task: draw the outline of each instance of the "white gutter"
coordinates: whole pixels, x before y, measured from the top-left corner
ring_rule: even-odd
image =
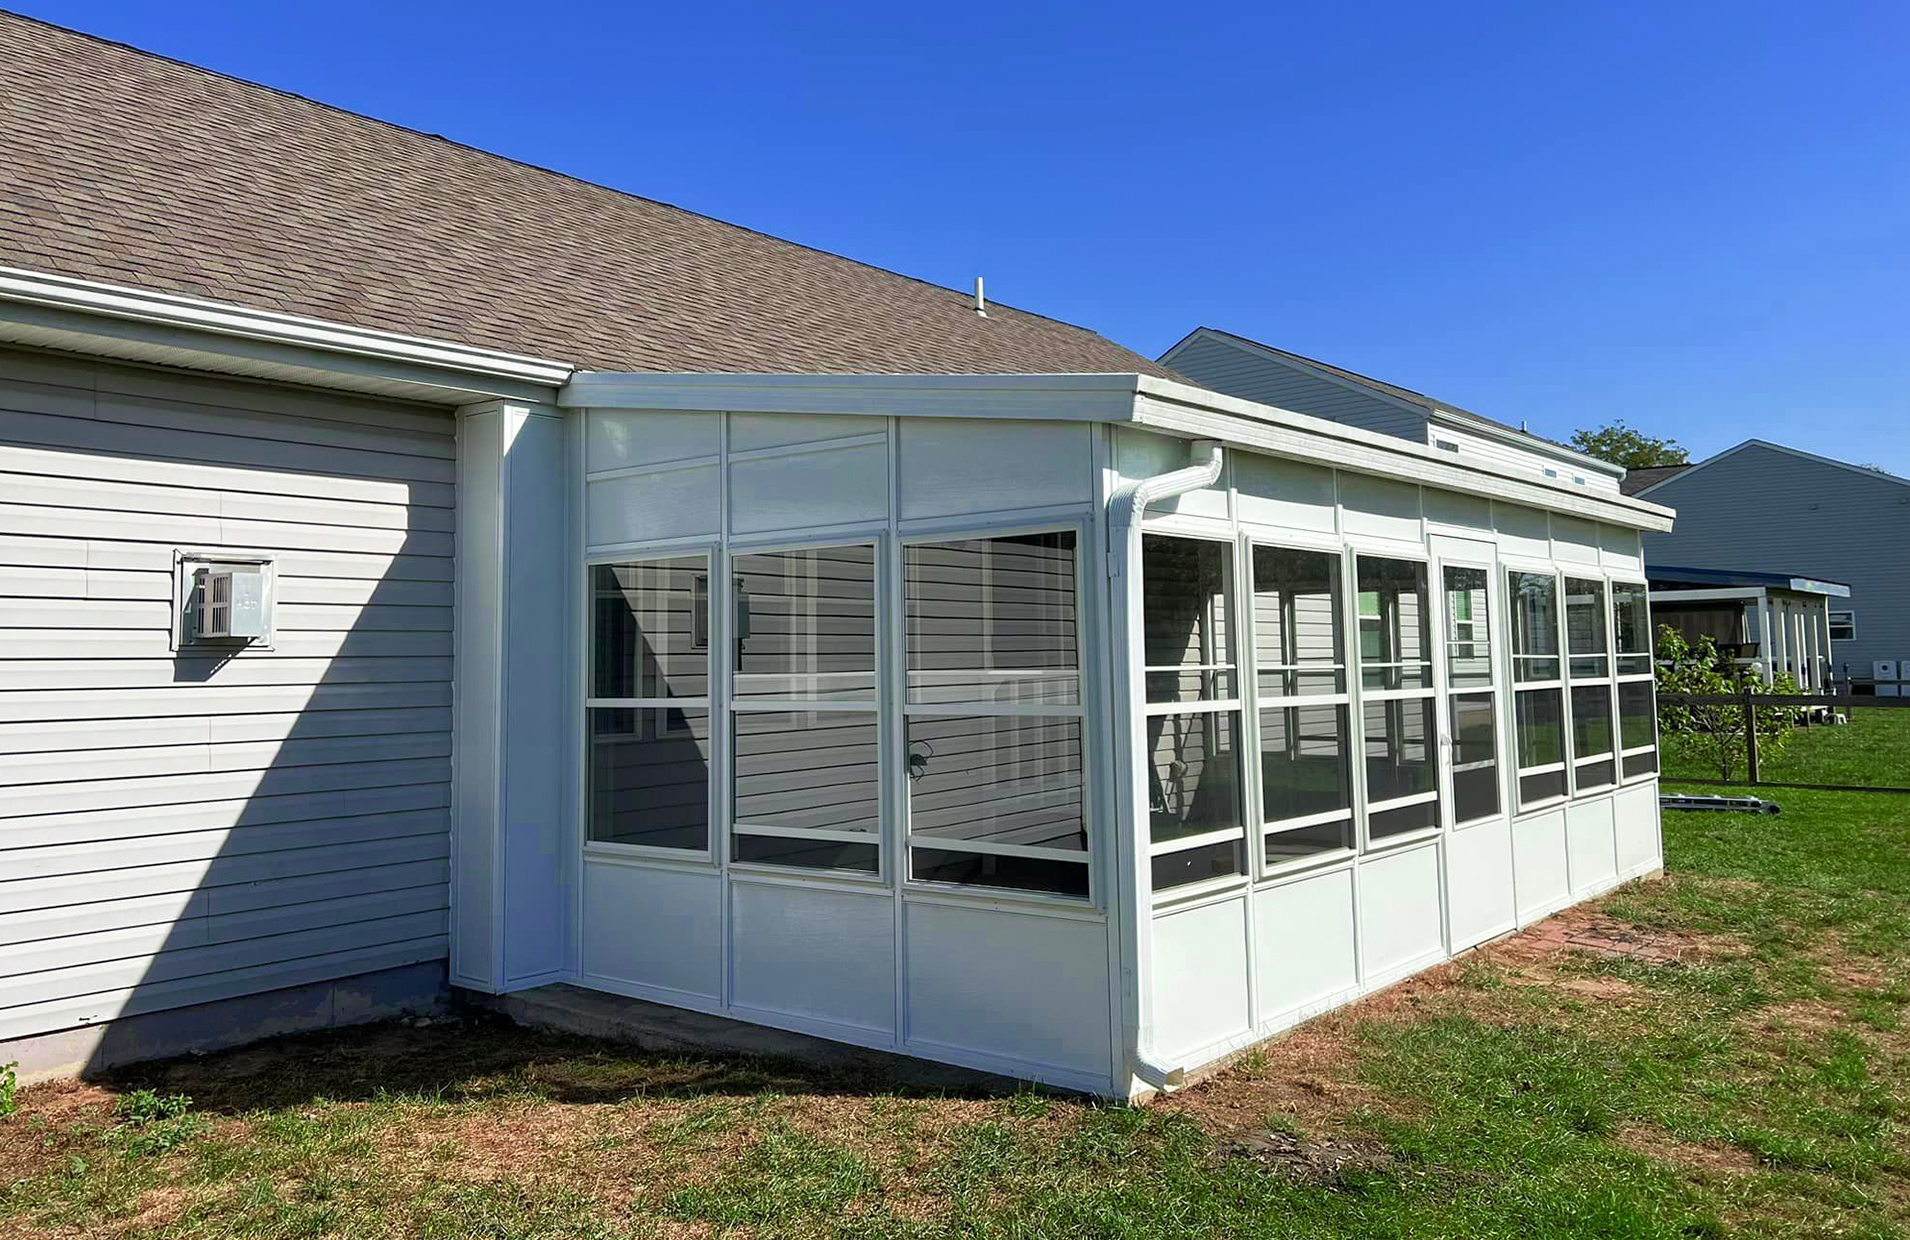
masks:
[[[1122,938],[1123,1040],[1125,1064],[1135,1077],[1158,1090],[1173,1092],[1185,1082],[1184,1068],[1161,1059],[1153,1046],[1151,879],[1146,868],[1151,840],[1146,769],[1143,760],[1146,747],[1143,599],[1140,530],[1148,505],[1214,484],[1220,476],[1224,457],[1221,443],[1203,439],[1190,444],[1190,465],[1172,472],[1123,484],[1109,498],[1108,574],[1113,602],[1114,700],[1122,705],[1116,716],[1126,721],[1115,733],[1116,821],[1125,834],[1117,850],[1118,894]]]
[[[0,266],[0,300],[308,349],[314,349],[549,387],[564,385],[576,368],[565,363],[204,300]]]

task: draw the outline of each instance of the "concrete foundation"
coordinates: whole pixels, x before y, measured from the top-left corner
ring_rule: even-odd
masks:
[[[0,1042],[0,1064],[17,1061],[21,1083],[89,1075],[130,1063],[231,1048],[272,1036],[364,1023],[406,1014],[429,1014],[444,1010],[448,995],[445,964],[435,961],[193,1006],[132,1016],[109,1022]]]
[[[828,1040],[559,983],[503,995],[491,995],[459,989],[452,991],[459,1003],[498,1012],[522,1024],[630,1044],[654,1051],[742,1054],[788,1059],[834,1070],[871,1072],[916,1088],[956,1091],[1009,1091],[1026,1086],[1007,1077]]]

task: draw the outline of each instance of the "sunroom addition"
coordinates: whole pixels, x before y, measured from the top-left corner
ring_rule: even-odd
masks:
[[[1660,864],[1641,532],[1670,524],[1655,505],[1459,463],[1426,447],[1152,378],[1128,376],[585,376],[568,387],[569,489],[576,574],[573,802],[566,840],[549,856],[504,845],[503,867],[562,905],[576,985],[1123,1098],[1176,1087],[1191,1073],[1291,1024]]]

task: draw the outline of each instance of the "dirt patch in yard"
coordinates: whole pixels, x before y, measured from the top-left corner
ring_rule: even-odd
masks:
[[[1646,1124],[1629,1124],[1618,1129],[1613,1138],[1619,1145],[1635,1153],[1691,1171],[1730,1176],[1747,1174],[1757,1169],[1757,1160],[1750,1152],[1726,1143],[1713,1141],[1700,1143],[1683,1141],[1661,1128]]]

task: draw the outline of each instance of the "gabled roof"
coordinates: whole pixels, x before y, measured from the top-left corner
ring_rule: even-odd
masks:
[[[1744,450],[1755,447],[1786,454],[1808,462],[1851,472],[1865,478],[1910,487],[1910,480],[1881,470],[1837,460],[1772,442],[1754,438],[1742,442],[1692,465],[1687,466],[1634,492],[1625,492],[1641,497],[1677,479],[1682,479],[1710,467]]]
[[[968,295],[618,191],[24,17],[0,12],[0,264],[607,369],[686,372],[906,373],[1173,372],[1085,329],[993,303],[981,318]]]
[[[1203,335],[1217,338],[1249,351],[1262,353],[1274,359],[1391,401],[1417,409],[1431,418],[1443,417],[1460,422],[1469,421],[1527,442],[1531,447],[1609,473],[1619,472],[1617,467],[1565,445],[1526,430],[1409,389],[1214,327],[1200,326],[1160,356],[1164,363],[1186,344]]]

